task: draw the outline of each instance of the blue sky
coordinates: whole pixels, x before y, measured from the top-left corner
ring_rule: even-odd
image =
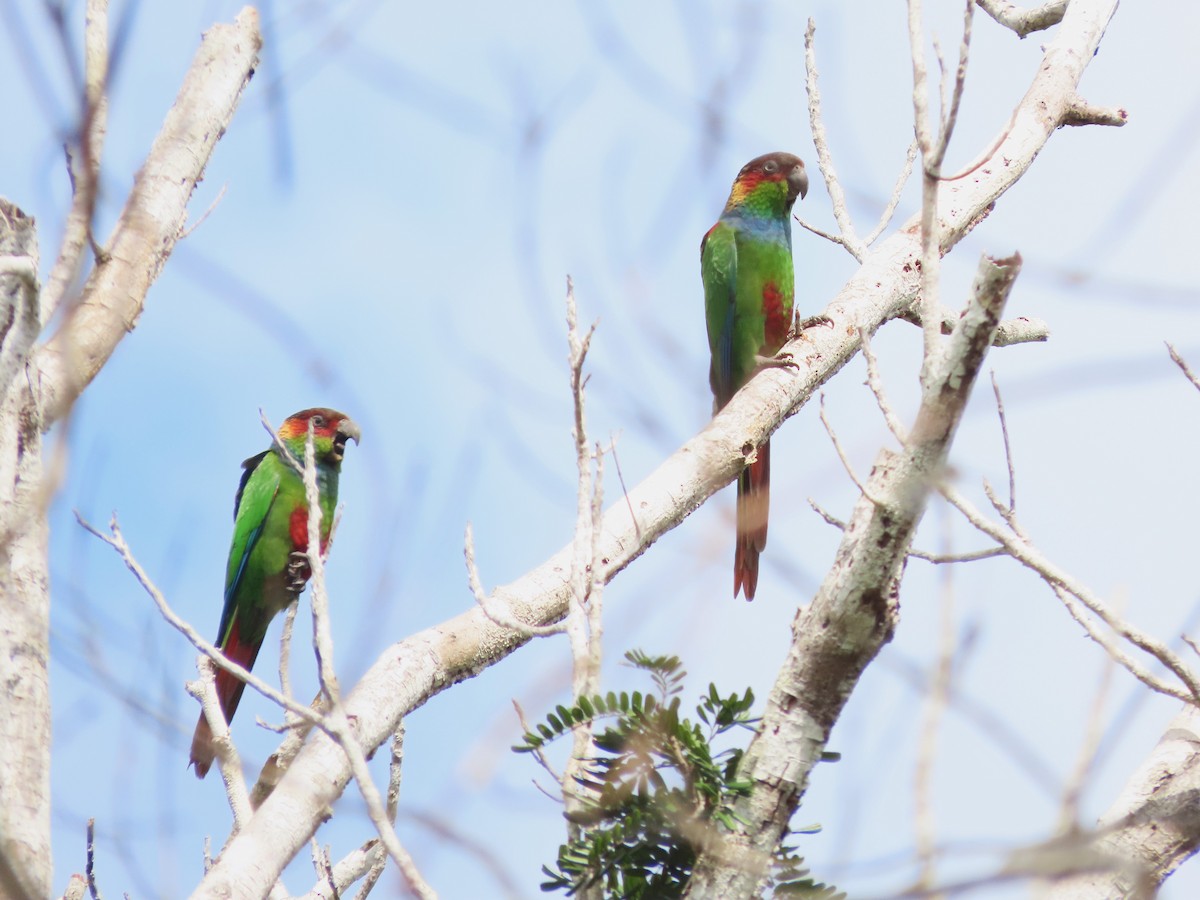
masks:
[[[339,674],[349,684],[391,643],[471,605],[462,563],[462,531],[472,522],[481,575],[490,587],[513,579],[569,541],[575,499],[562,293],[572,274],[583,320],[599,319],[588,383],[592,436],[616,439],[624,481],[632,485],[705,423],[710,410],[697,249],[740,165],[759,152],[787,148],[809,161],[813,185],[798,214],[830,229],[829,200],[817,176],[803,94],[803,28],[813,15],[830,143],[860,232],[871,230],[911,140],[911,76],[901,3],[502,4],[265,3],[263,62],[191,205],[195,219],[225,190],[209,218],[181,245],[152,290],[143,316],[62,429],[70,466],[52,514],[55,889],[83,865],[83,821],[96,816],[101,888],[141,896],[182,896],[200,877],[204,836],[223,841],[230,819],[219,785],[184,770],[196,706],[184,692],[196,653],[159,618],[117,558],[73,524],[73,509],[102,524],[115,509],[133,549],[177,609],[206,633],[215,632],[240,460],[265,447],[258,408],[276,422],[302,406],[333,405],[363,426],[341,479],[345,514],[329,570]],[[980,252],[1026,256],[1009,312],[1048,320],[1052,341],[995,351],[988,361],[1006,395],[1022,519],[1042,550],[1155,634],[1172,640],[1195,613],[1193,502],[1200,399],[1165,356],[1164,339],[1200,365],[1192,224],[1198,192],[1196,10],[1179,8],[1169,29],[1145,5],[1123,4],[1082,84],[1087,99],[1129,109],[1125,129],[1063,129],[986,221],[946,261],[943,297],[963,295]],[[731,600],[732,492],[718,495],[615,581],[607,593],[606,675],[612,688],[643,686],[617,662],[628,647],[683,656],[696,695],[709,683],[766,694],[785,649],[795,605],[808,599],[832,558],[838,535],[808,509],[807,497],[844,516],[856,497],[811,407],[787,422],[776,438],[771,540],[755,604]],[[526,897],[562,838],[560,811],[529,783],[540,772],[507,749],[518,737],[510,698],[534,715],[567,697],[570,652],[562,639],[537,642],[409,717],[400,833],[445,898],[500,895],[488,866],[418,821],[431,815],[489,850]],[[819,770],[796,822],[826,826],[805,844],[815,873],[859,895],[896,889],[912,876],[912,771],[922,703],[907,674],[935,663],[943,573],[914,560],[904,579],[900,633],[867,674],[831,741],[844,760]],[[994,714],[1060,784],[1073,768],[1105,661],[1039,581],[1009,561],[986,561],[950,572],[964,656],[956,681],[972,710]],[[0,144],[1,192],[39,219],[44,271],[51,265],[69,193],[59,148],[73,118],[67,66],[40,3],[7,2],[0,66],[11,136]],[[960,710],[950,712],[940,741],[933,799],[947,876],[984,872],[1006,848],[1053,833],[1059,797]],[[106,233],[205,29],[238,5],[213,2],[114,4],[113,20],[128,22],[113,83],[100,233]],[[980,14],[952,168],[992,142],[1037,68],[1043,35],[1017,40]],[[1103,810],[1174,710],[1118,672],[1104,710],[1110,738],[1084,798],[1085,822]],[[826,388],[828,412],[861,472],[887,437],[856,361]],[[964,488],[1007,477],[990,392],[977,391],[952,457]],[[797,305],[815,313],[854,270],[847,253],[796,228]],[[893,322],[875,339],[888,388],[903,417],[915,411],[920,332]],[[253,771],[276,743],[253,717],[277,718],[265,701],[246,695],[234,732]],[[338,857],[370,835],[356,799],[345,799],[320,835]],[[921,529],[920,546],[981,547],[966,525],[935,504]],[[929,3],[928,19],[946,48],[956,45],[958,4]],[[284,877],[293,892],[312,886],[312,868],[301,858]],[[1186,866],[1163,896],[1190,897],[1200,882]],[[77,53],[84,4],[65,4]],[[272,636],[257,667],[272,673],[278,649]],[[300,693],[313,689],[312,667],[299,666]],[[896,221],[916,208],[910,187]]]

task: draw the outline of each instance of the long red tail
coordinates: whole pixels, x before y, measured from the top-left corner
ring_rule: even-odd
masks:
[[[190,764],[194,766],[197,778],[203,779],[209,770],[215,757],[212,731],[202,711],[192,741]],[[238,706],[246,684],[224,669],[218,669],[215,678],[216,689],[220,706],[226,722],[230,722]],[[223,652],[226,658],[248,670],[252,668],[262,644],[262,640],[250,643],[240,642],[238,625],[235,621]]]
[[[769,506],[770,459],[770,445],[768,440],[758,448],[756,460],[739,476],[737,494],[737,532],[734,573],[735,598],[743,588],[747,602],[754,599],[758,577],[760,553],[765,549],[767,538]]]

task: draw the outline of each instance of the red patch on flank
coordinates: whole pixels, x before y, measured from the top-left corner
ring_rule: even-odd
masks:
[[[304,505],[294,510],[289,519],[289,535],[294,551],[306,552],[308,547],[308,507]],[[328,541],[327,536],[323,536],[320,541],[321,551],[325,552]]]
[[[306,505],[301,505],[292,512],[289,521],[289,535],[294,549],[303,552],[307,550],[308,544],[308,510]]]
[[[763,309],[765,320],[764,350],[771,353],[776,353],[786,340],[791,327],[791,314],[790,305],[785,303],[785,297],[774,282],[768,282],[762,287]]]

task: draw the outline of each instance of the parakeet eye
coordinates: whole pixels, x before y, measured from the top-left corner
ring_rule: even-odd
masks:
[[[319,415],[313,415],[310,420],[315,429],[319,429],[325,427],[325,421],[324,417],[318,414]]]
[[[768,160],[763,165],[763,169],[764,173],[769,174],[776,172],[778,168],[777,162],[773,160]]]

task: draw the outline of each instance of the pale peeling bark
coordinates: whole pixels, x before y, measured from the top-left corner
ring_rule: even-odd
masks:
[[[772,691],[760,733],[750,747],[739,773],[756,784],[752,795],[737,806],[738,829],[705,847],[686,896],[740,898],[758,895],[770,857],[791,820],[836,720],[863,671],[891,635],[898,620],[898,581],[915,528],[954,431],[982,357],[978,340],[963,342],[971,316],[999,316],[986,299],[989,275],[982,268],[973,299],[945,354],[931,362],[919,414],[903,453],[882,453],[844,535],[835,563],[810,606],[797,613],[789,655]],[[966,177],[939,185],[936,218],[943,236],[942,251],[986,212],[999,187],[993,175],[999,170],[1015,181],[1028,168],[1050,134],[1066,120],[1075,102],[1075,89],[1116,7],[1114,0],[1074,0],[1054,41],[1047,46],[1042,65],[991,158]],[[994,337],[995,321],[987,327],[989,343]],[[994,294],[1002,303],[1006,285]]]
[[[599,544],[606,582],[742,471],[750,454],[858,352],[860,328],[872,333],[884,322],[908,313],[919,289],[920,238],[916,218],[868,254],[862,266],[825,309],[833,326],[811,328],[786,347],[797,363],[796,369],[770,368],[757,376],[699,433],[605,514]],[[938,208],[944,253],[985,218],[993,202],[1021,177],[1052,133],[1063,124],[1082,73],[1092,59],[1117,0],[1074,0],[1030,87],[988,159],[963,178],[941,184]],[[370,753],[388,739],[400,719],[452,684],[478,674],[528,642],[526,635],[493,624],[480,609],[475,609],[402,641],[385,651],[346,700],[347,713],[355,717],[360,742]],[[192,896],[199,898],[264,896],[289,860],[302,848],[347,784],[349,771],[345,757],[326,737],[317,734],[307,743],[244,830],[234,836]],[[570,546],[525,576],[493,593],[493,601],[506,616],[530,624],[546,624],[561,619],[567,606]]]
[[[1012,30],[1022,39],[1034,32],[1047,29],[1059,23],[1062,19],[1068,5],[1068,0],[1050,0],[1042,5],[1031,9],[1024,9],[1013,4],[1007,0],[976,0],[977,4],[998,23]]]
[[[51,894],[50,785],[51,712],[48,681],[49,607],[46,517],[42,498],[41,413],[22,371],[38,329],[38,294],[36,281],[16,274],[0,275],[0,354],[8,386],[0,396],[0,611],[0,772],[0,894],[6,897],[45,897]],[[0,260],[29,259],[36,274],[37,248],[34,221],[6,201],[0,200]]]
[[[788,655],[767,702],[759,732],[748,749],[738,775],[754,783],[754,791],[735,806],[734,817],[741,824],[731,835],[715,837],[703,850],[686,897],[756,897],[775,848],[784,835],[833,728],[862,672],[892,635],[899,619],[899,582],[915,530],[942,469],[954,435],[1020,265],[1020,258],[982,261],[967,310],[944,350],[936,354],[913,429],[902,452],[883,450],[877,458],[871,476],[847,526],[832,567],[811,604],[798,610]]]
[[[50,789],[51,708],[48,681],[49,624],[48,533],[46,514],[52,491],[42,470],[43,433],[69,409],[137,320],[148,289],[182,231],[189,198],[253,71],[261,43],[255,10],[246,9],[234,25],[217,26],[207,34],[117,224],[104,259],[97,262],[78,302],[57,334],[45,345],[34,347],[47,316],[37,285],[37,250],[33,220],[0,199],[0,611],[0,832],[0,896],[37,898],[51,896]],[[79,224],[79,210],[92,207],[87,198],[78,201],[63,258],[77,257],[87,230]],[[57,293],[64,291],[75,263],[59,265],[51,284]],[[102,38],[89,26],[89,54]],[[89,16],[104,6],[89,4]]]
[[[1112,807],[1100,818],[1094,839],[1079,846],[1078,857],[1085,862],[1108,861],[1099,870],[1061,879],[1040,894],[1048,900],[1118,900],[1154,897],[1161,883],[1200,847],[1200,710],[1186,705],[1169,724],[1158,744],[1126,784]],[[1070,868],[1072,860],[1068,857],[1063,868]]]

